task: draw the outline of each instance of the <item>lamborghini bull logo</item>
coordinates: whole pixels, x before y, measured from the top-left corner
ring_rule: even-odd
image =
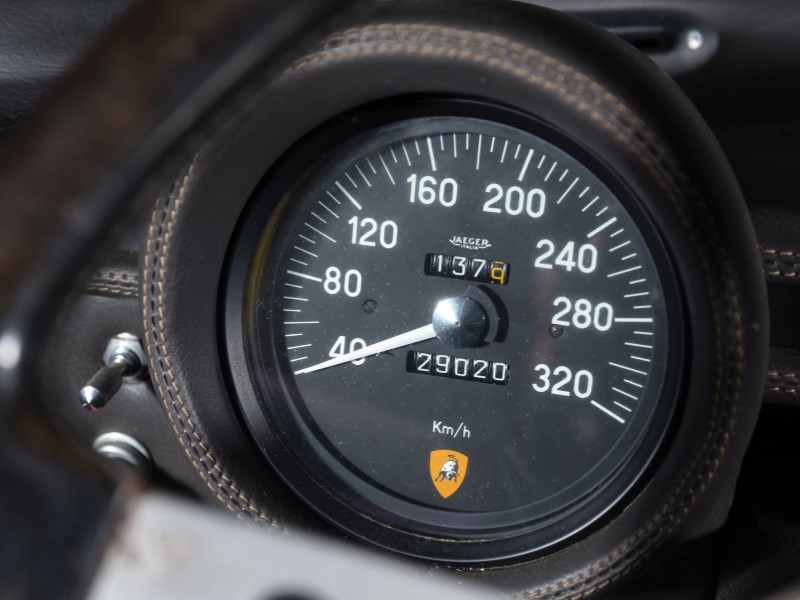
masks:
[[[450,455],[448,459],[443,463],[438,476],[435,481],[441,481],[454,479],[458,480],[458,460],[454,456]]]
[[[452,450],[435,450],[430,453],[430,473],[433,484],[438,492],[443,498],[447,498],[457,491],[462,484],[467,472],[468,458],[466,455]]]

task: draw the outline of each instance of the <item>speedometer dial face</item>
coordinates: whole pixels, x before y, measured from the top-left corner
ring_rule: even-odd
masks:
[[[597,161],[543,126],[521,127],[471,116],[437,116],[397,121],[368,131],[309,166],[284,194],[262,232],[249,274],[245,316],[250,368],[267,428],[261,432],[277,450],[271,458],[290,485],[324,515],[353,532],[413,554],[443,554],[408,542],[390,542],[373,532],[381,526],[435,540],[479,540],[489,549],[465,551],[462,558],[493,558],[542,548],[586,527],[619,501],[650,464],[673,409],[675,383],[667,375],[682,333],[668,301],[674,292],[657,234],[636,200],[629,197]]]

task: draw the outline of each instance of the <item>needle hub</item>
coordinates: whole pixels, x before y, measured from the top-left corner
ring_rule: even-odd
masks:
[[[469,297],[451,297],[439,302],[433,314],[432,326],[437,337],[444,343],[454,348],[463,348],[479,346],[483,344],[489,328],[489,319],[485,310],[479,302]]]

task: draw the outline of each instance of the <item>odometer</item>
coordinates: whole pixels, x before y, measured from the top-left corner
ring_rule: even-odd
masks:
[[[408,553],[440,558],[442,544],[467,540],[478,543],[456,555],[459,560],[496,558],[543,548],[577,533],[610,509],[634,486],[653,459],[674,407],[679,357],[683,341],[675,286],[657,230],[638,201],[597,158],[546,125],[494,108],[484,119],[469,111],[401,119],[368,128],[346,143],[318,144],[319,153],[302,152],[262,189],[261,203],[280,197],[258,241],[250,272],[244,310],[249,366],[271,437],[291,459],[273,459],[286,481],[317,510],[342,527],[368,539],[374,521],[400,532],[396,538],[373,540]]]

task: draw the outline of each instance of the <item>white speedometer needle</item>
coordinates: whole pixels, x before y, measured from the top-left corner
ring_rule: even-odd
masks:
[[[437,337],[432,324],[427,325],[372,344],[358,350],[353,351],[295,372],[295,375],[309,373],[363,358]]]

